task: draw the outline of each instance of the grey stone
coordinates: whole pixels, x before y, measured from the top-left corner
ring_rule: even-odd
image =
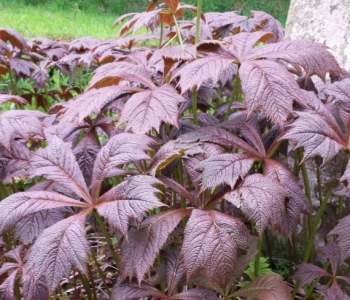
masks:
[[[330,47],[330,52],[335,56],[341,67],[348,71],[350,70],[350,0],[291,0],[290,8],[288,14],[286,29],[286,39],[291,40],[304,39],[322,43]]]

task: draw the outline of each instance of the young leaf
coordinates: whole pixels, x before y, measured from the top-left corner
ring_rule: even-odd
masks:
[[[124,240],[121,247],[121,264],[122,266],[121,275],[124,280],[126,277],[132,278],[135,273],[139,283],[141,282],[145,274],[152,265],[158,253],[167,240],[169,236],[183,218],[191,213],[191,210],[181,209],[176,210],[172,210],[155,215],[144,220],[138,229],[130,229],[128,233],[128,240]]]
[[[71,144],[65,142],[56,136],[54,136],[50,141],[48,147],[39,149],[35,152],[31,160],[31,169],[30,173],[31,177],[41,176],[53,180],[69,189],[89,203],[91,202],[90,195],[83,176],[72,150]]]
[[[97,199],[102,181],[107,177],[111,177],[120,172],[119,166],[125,164],[149,159],[150,158],[145,152],[152,149],[148,146],[155,144],[155,141],[147,136],[143,135],[138,135],[130,133],[122,133],[111,138],[105,146],[101,149],[96,158],[93,169],[92,182],[92,199]]]
[[[162,183],[153,177],[140,175],[131,177],[124,181],[101,196],[99,200],[99,203],[96,208],[99,214],[104,217],[112,227],[119,231],[126,236],[130,219],[135,219],[141,221],[141,220],[145,213],[151,210],[165,205],[157,199],[157,194],[161,192],[152,186]]]
[[[89,247],[86,239],[85,224],[85,214],[78,214],[63,220],[44,230],[30,250],[27,265],[29,269],[34,268],[34,273],[37,280],[43,275],[45,277],[49,291],[53,291],[57,286],[62,278],[63,277],[68,275],[73,266],[74,267],[85,273],[86,271],[87,256],[89,252]]]
[[[224,288],[231,279],[234,273],[234,268],[238,250],[239,248],[247,250],[247,239],[248,233],[245,225],[237,219],[231,216],[215,211],[205,211],[194,209],[185,228],[185,236],[182,250],[187,276],[187,280],[199,271],[204,270],[210,281]]]
[[[235,297],[244,297],[255,298],[263,300],[292,300],[291,293],[292,289],[284,283],[282,277],[279,275],[268,274],[260,277],[251,282],[247,285],[243,287],[230,296]]]
[[[154,128],[158,133],[161,122],[163,121],[178,127],[178,122],[179,114],[178,105],[182,102],[187,101],[181,96],[180,96],[172,86],[166,84],[158,88],[154,88],[153,90],[141,92],[134,95],[127,101],[121,115],[118,125],[128,122],[126,129],[139,134],[145,134]]]
[[[225,199],[237,207],[241,209],[244,214],[249,218],[255,221],[257,230],[260,235],[264,232],[265,228],[270,224],[274,230],[281,230],[284,221],[286,217],[285,202],[285,198],[290,196],[283,186],[279,183],[259,174],[247,176],[239,188],[224,195],[224,199]]]

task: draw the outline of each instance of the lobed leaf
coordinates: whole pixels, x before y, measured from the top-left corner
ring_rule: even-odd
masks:
[[[0,202],[0,234],[12,229],[19,221],[28,216],[37,212],[54,208],[64,207],[69,206],[82,207],[86,206],[84,203],[77,201],[60,194],[54,192],[42,191],[37,191],[33,192],[26,192],[16,193],[11,195]]]
[[[306,102],[305,98],[293,76],[289,73],[283,65],[270,61],[260,60],[262,61],[243,61],[239,70],[239,75],[241,82],[242,90],[247,108],[248,115],[260,108],[271,120],[272,120],[279,124],[283,124],[287,119],[289,115],[293,112],[293,102],[295,101],[304,106]]]
[[[155,144],[155,141],[147,136],[143,135],[138,135],[130,133],[121,133],[111,138],[105,146],[101,149],[96,158],[93,169],[92,180],[92,198],[96,200],[100,191],[101,184],[104,178],[114,176],[122,171],[118,167],[122,165],[148,159],[151,157],[145,152],[152,149],[148,146]]]
[[[134,283],[132,282],[130,283],[123,283],[121,284],[117,283],[113,288],[113,290],[111,296],[111,300],[137,300],[144,297],[155,297],[158,299],[167,299],[166,295],[162,294],[159,290],[143,281],[141,284]]]
[[[332,275],[325,270],[313,264],[309,263],[301,263],[303,264],[297,266],[297,270],[293,276],[295,278],[301,281],[301,285],[309,285],[317,278],[325,276],[328,277],[332,277]]]
[[[128,239],[123,241],[121,248],[121,267],[122,265],[121,275],[124,280],[126,277],[132,278],[134,274],[135,274],[140,284],[145,274],[152,265],[157,255],[167,240],[169,236],[183,218],[189,215],[192,211],[185,209],[179,209],[175,210],[171,210],[154,215],[145,219],[138,229],[134,228],[130,229],[128,233]]]
[[[179,112],[178,105],[181,103],[187,101],[181,96],[180,96],[172,86],[166,84],[162,86],[149,91],[140,92],[131,96],[126,103],[121,115],[118,125],[128,122],[126,129],[138,134],[146,134],[154,128],[158,133],[162,121],[178,127]]]
[[[185,234],[182,251],[187,275],[187,280],[201,270],[204,270],[210,281],[215,283],[221,287],[225,287],[227,283],[231,280],[234,273],[235,264],[237,253],[239,248],[247,250],[247,239],[248,233],[245,225],[237,219],[231,216],[215,211],[205,211],[194,209],[185,228]]]
[[[96,208],[99,214],[104,217],[113,228],[119,231],[126,236],[130,219],[135,219],[141,221],[141,220],[145,213],[151,210],[165,205],[157,199],[157,194],[161,192],[152,186],[162,183],[153,177],[140,175],[138,176],[134,176],[127,179],[101,196],[99,200],[99,203]]]
[[[44,230],[31,248],[30,251],[27,263],[27,268],[34,268],[34,274],[37,281],[42,276],[44,276],[49,291],[53,291],[64,276],[68,276],[73,266],[84,273],[86,272],[87,256],[89,252],[89,247],[86,239],[85,224],[85,214],[81,213],[67,218]]]
[[[292,289],[284,283],[282,278],[280,275],[269,274],[259,277],[247,285],[243,287],[233,294],[231,295],[234,297],[244,297],[255,298],[263,300],[292,300],[291,293]]]
[[[330,231],[329,235],[335,235],[337,236],[337,240],[340,248],[341,254],[341,260],[343,261],[350,257],[350,230],[349,232],[350,224],[350,216],[349,216],[342,218],[334,229]]]
[[[201,169],[202,173],[199,179],[201,180],[201,190],[209,189],[213,190],[218,186],[223,184],[227,184],[233,189],[236,183],[239,178],[243,178],[247,175],[250,170],[256,159],[256,158],[249,155],[243,154],[219,154],[214,157],[210,157],[203,161],[198,164],[197,169]]]
[[[285,198],[290,196],[283,186],[280,183],[260,174],[254,174],[245,178],[240,187],[233,191],[229,192],[224,195],[224,199],[225,199],[237,207],[241,209],[244,214],[249,218],[255,221],[257,230],[260,236],[264,232],[265,228],[270,224],[274,230],[281,230],[286,217]]]
[[[31,177],[42,176],[48,179],[53,180],[63,186],[64,186],[89,203],[91,202],[90,195],[82,173],[77,162],[70,143],[66,143],[56,136],[54,136],[49,142],[48,146],[46,148],[42,148],[36,151],[33,155],[30,163],[31,167],[30,173]]]

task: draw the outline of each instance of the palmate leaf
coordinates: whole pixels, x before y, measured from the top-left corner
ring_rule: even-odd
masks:
[[[194,87],[198,90],[201,85],[205,83],[210,82],[210,87],[213,87],[219,80],[223,73],[229,71],[233,61],[235,58],[234,56],[230,57],[227,54],[227,57],[211,56],[195,60],[175,73],[173,79],[180,76],[179,80],[178,85],[181,89],[182,93],[184,93]]]
[[[292,300],[291,293],[292,289],[284,283],[282,277],[279,275],[268,274],[260,277],[256,279],[247,285],[243,287],[230,296],[235,297],[244,297],[255,298],[263,300]]]
[[[155,297],[158,299],[165,299],[168,297],[159,291],[159,290],[143,281],[141,284],[139,284],[135,282],[130,282],[132,283],[125,283],[119,284],[118,282],[115,286],[114,284],[113,290],[111,296],[111,300],[137,300],[144,297]]]
[[[11,146],[15,139],[22,139],[28,142],[33,139],[44,139],[44,134],[43,125],[42,121],[47,117],[47,115],[38,111],[30,111],[13,110],[4,112],[0,116],[0,133],[1,137],[0,144],[11,153]]]
[[[314,157],[319,156],[323,157],[323,165],[330,160],[344,147],[346,147],[346,143],[344,142],[343,137],[338,133],[340,128],[334,128],[330,122],[321,115],[311,111],[306,111],[304,112],[298,112],[299,118],[294,121],[290,126],[289,124],[287,131],[283,137],[283,139],[287,139],[296,143],[295,148],[304,147],[304,156],[302,162]]]
[[[146,218],[138,229],[134,228],[130,229],[128,233],[128,239],[123,241],[121,248],[121,275],[124,280],[126,277],[132,278],[135,273],[139,283],[141,282],[145,274],[152,265],[157,255],[167,240],[169,236],[183,218],[191,213],[191,211],[186,209],[180,209],[176,210],[171,210]]]
[[[242,139],[221,128],[208,126],[208,127],[201,128],[182,135],[178,139],[178,141],[184,143],[190,143],[205,142],[217,144],[228,147],[232,147],[239,148],[257,157],[261,157],[260,153],[258,152],[251,146]]]
[[[18,221],[32,214],[40,211],[49,209],[69,206],[84,207],[84,203],[75,200],[54,192],[42,191],[38,191],[34,192],[27,192],[17,193],[10,196],[6,198],[0,202],[0,235],[7,231],[11,229],[16,225]]]
[[[341,260],[343,261],[348,258],[350,257],[350,229],[349,231],[350,225],[350,216],[348,216],[340,220],[336,227],[328,234],[331,235],[335,235],[337,236],[337,240],[341,251]]]
[[[177,294],[172,296],[171,299],[182,300],[217,300],[218,298],[216,292],[212,291],[213,290],[194,288],[196,289],[191,289]]]
[[[297,266],[297,270],[293,276],[294,278],[299,279],[302,285],[308,285],[312,283],[316,278],[325,276],[328,277],[332,277],[332,275],[325,270],[313,264],[309,263],[301,263],[303,264]]]
[[[303,190],[303,186],[290,170],[278,162],[274,160],[269,159],[265,159],[265,176],[271,179],[280,183],[290,196],[286,202],[286,214],[285,219],[282,226],[282,233],[286,235],[291,238],[297,226],[300,222],[300,217],[301,213],[309,213],[310,211],[309,203]]]
[[[329,241],[328,241],[326,246],[320,247],[320,250],[323,256],[327,259],[328,259],[331,265],[333,275],[336,275],[338,267],[339,266],[341,265],[341,251],[339,245],[335,241],[331,240]]]
[[[240,187],[233,191],[229,192],[224,195],[224,199],[225,199],[237,207],[241,209],[244,214],[249,218],[255,221],[257,230],[260,236],[264,232],[265,228],[270,224],[274,230],[281,230],[286,217],[285,198],[290,197],[289,193],[280,183],[260,174],[254,174],[245,178]]]
[[[23,76],[30,77],[31,73],[35,70],[39,68],[37,66],[35,63],[28,59],[16,58],[11,58],[9,61],[9,65],[11,70],[18,76]]]
[[[64,276],[68,276],[70,271],[73,266],[85,273],[86,271],[87,256],[89,252],[89,247],[86,239],[85,224],[85,213],[75,215],[63,220],[44,230],[30,250],[26,268],[34,268],[34,274],[36,279],[38,279],[44,275],[49,291],[53,291]]]
[[[151,150],[150,146],[156,143],[155,141],[147,136],[143,135],[138,135],[130,133],[121,133],[111,138],[105,146],[101,149],[96,158],[93,169],[92,182],[91,189],[92,187],[92,197],[95,201],[98,196],[101,184],[104,178],[114,176],[122,171],[118,167],[124,164],[131,163],[143,160],[147,160],[151,157],[145,152]]]
[[[146,212],[161,206],[166,206],[157,198],[157,194],[161,192],[153,186],[162,182],[152,177],[140,175],[131,177],[102,195],[99,200],[99,203],[96,208],[99,214],[105,218],[112,227],[119,231],[124,235],[127,235],[129,220],[132,218],[140,221]]]
[[[14,293],[14,287],[16,279],[16,276],[18,272],[18,270],[15,270],[8,276],[0,286],[0,298],[3,300],[16,300]]]
[[[151,175],[155,176],[156,172],[161,170],[165,168],[175,160],[175,159],[188,156],[186,154],[194,155],[202,152],[202,149],[199,148],[198,145],[178,142],[179,141],[170,140],[161,147],[152,158],[149,168],[151,170],[149,171]]]
[[[31,177],[41,176],[53,180],[69,189],[89,203],[91,202],[90,195],[82,173],[77,162],[70,144],[63,141],[55,135],[49,142],[48,146],[46,148],[37,150],[33,155],[30,163],[31,167],[30,173]]]
[[[247,61],[243,62],[239,70],[239,75],[241,82],[243,93],[249,114],[257,109],[261,109],[269,118],[280,124],[284,123],[293,111],[293,102],[295,101],[302,105],[306,105],[306,101],[298,85],[291,74],[286,69],[284,66],[275,62],[262,60],[260,61]]]
[[[123,61],[121,62],[115,62],[103,65],[96,70],[94,74],[89,83],[88,89],[106,87],[104,86],[116,85],[122,80],[126,80],[132,82],[136,82],[147,86],[153,89],[156,87],[150,78],[149,74],[144,65],[138,65],[128,62]]]
[[[247,250],[247,240],[248,234],[246,226],[239,220],[231,216],[215,211],[205,211],[194,209],[185,228],[185,236],[182,250],[187,276],[187,280],[201,270],[204,270],[210,281],[224,288],[231,279],[234,273],[235,260],[236,260],[238,249],[242,249]]]
[[[10,102],[18,104],[28,104],[28,102],[23,98],[18,96],[12,95],[7,95],[1,94],[0,97],[0,105],[1,105],[6,102]]]
[[[155,130],[159,131],[159,128],[162,121],[173,125],[177,127],[178,126],[179,112],[178,108],[179,104],[186,101],[182,96],[180,96],[172,86],[167,84],[149,91],[147,90],[133,95],[126,103],[121,115],[118,125],[128,122],[126,129],[139,134],[145,134],[154,128]]]
[[[233,189],[236,183],[239,178],[243,178],[247,175],[253,164],[256,158],[249,155],[243,154],[229,154],[225,154],[217,155],[214,157],[210,157],[198,164],[197,168],[202,170],[202,173],[200,177],[202,190],[209,189],[213,189],[220,185],[225,184],[229,185]]]
[[[73,149],[75,156],[83,175],[87,186],[90,186],[92,178],[92,173],[95,160],[99,151],[100,151],[100,147],[97,145],[96,140],[92,135],[93,134],[88,134],[81,140],[78,146]]]
[[[325,80],[326,72],[337,73],[341,73],[341,70],[334,56],[327,51],[327,46],[322,44],[309,41],[286,41],[282,42],[265,45],[259,48],[254,49],[246,58],[250,60],[263,58],[274,59],[279,59],[292,64],[300,66],[309,74],[316,73],[321,79]]]
[[[179,283],[184,277],[185,275],[185,270],[183,258],[181,254],[181,251],[177,249],[166,249],[162,254],[165,264],[165,268],[167,284],[168,294],[172,294]]]
[[[33,243],[36,238],[40,235],[43,230],[49,227],[62,220],[63,216],[61,211],[57,209],[46,210],[40,211],[23,218],[18,222],[16,223],[15,230],[15,237],[21,241],[25,245],[29,245]]]
[[[26,50],[28,47],[28,45],[25,40],[16,30],[9,28],[0,28],[0,39],[6,43],[8,41],[13,45],[11,46],[16,47],[20,50]]]
[[[75,121],[82,122],[84,119],[92,114],[99,114],[106,108],[114,102],[137,91],[144,91],[141,89],[128,86],[109,86],[97,89],[91,89],[82,94],[78,96],[73,100],[68,102],[68,104],[63,110],[59,112],[61,122],[68,122]]]
[[[334,281],[329,289],[327,289],[323,291],[321,291],[322,296],[323,294],[323,299],[326,300],[349,300],[350,298],[347,294],[344,293],[338,283]]]

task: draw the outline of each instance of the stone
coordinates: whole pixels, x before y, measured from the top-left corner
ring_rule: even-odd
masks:
[[[293,40],[304,39],[322,43],[330,47],[330,51],[336,58],[340,66],[350,72],[350,0],[291,0],[291,2],[288,14],[286,28],[286,40]]]

